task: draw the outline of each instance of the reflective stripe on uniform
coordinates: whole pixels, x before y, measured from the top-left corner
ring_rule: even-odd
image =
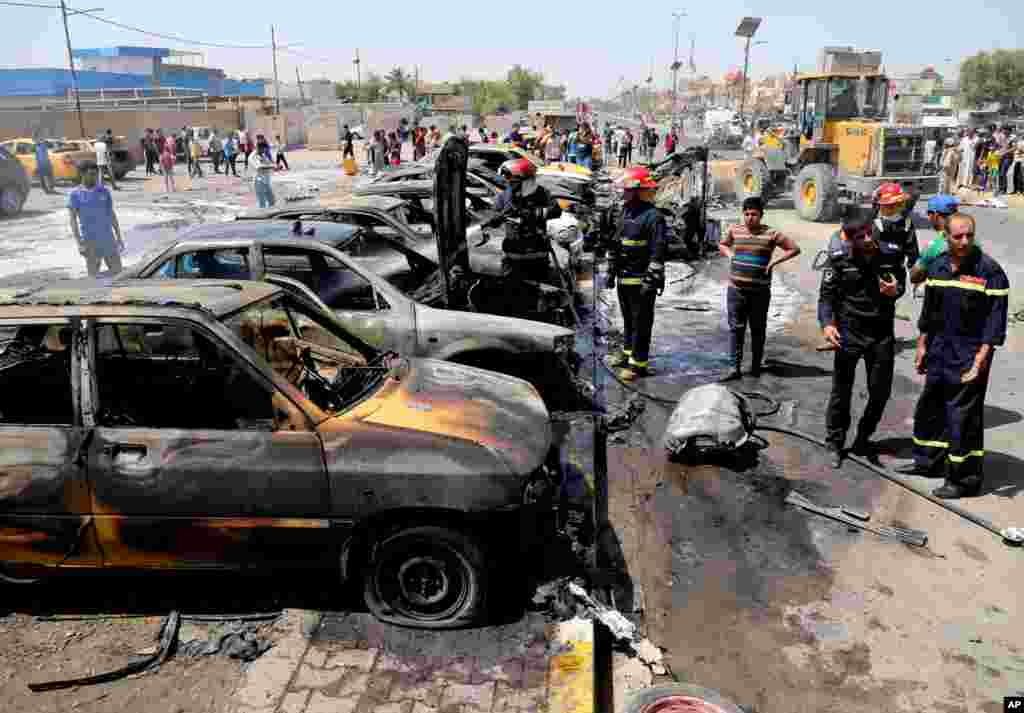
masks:
[[[642,368],[646,369],[648,367],[649,361],[637,361],[631,358],[629,360],[629,365],[632,367]]]
[[[963,282],[956,280],[944,280],[930,279],[926,281],[926,286],[931,287],[951,287],[980,292],[986,292],[983,284],[979,284],[968,282]]]
[[[622,278],[618,280],[619,284],[624,285],[643,285],[643,279],[641,278],[629,277],[631,278]]]
[[[965,462],[969,457],[983,457],[985,452],[984,450],[974,450],[969,452],[964,456],[957,456],[950,454],[947,456],[950,461],[957,464]]]
[[[648,244],[648,240],[622,240],[621,243],[624,246],[633,247],[644,246]]]
[[[985,293],[990,296],[1008,296],[1009,292],[1009,288],[1004,288],[1002,289],[986,289]]]
[[[933,441],[918,439],[917,437],[913,437],[913,443],[918,446],[935,448],[948,449],[950,446],[948,442]]]

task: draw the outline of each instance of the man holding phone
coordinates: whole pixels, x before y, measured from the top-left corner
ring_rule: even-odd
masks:
[[[863,358],[867,372],[868,401],[858,426],[851,452],[870,458],[875,456],[869,440],[877,428],[892,390],[895,350],[894,322],[896,302],[906,291],[906,273],[902,246],[879,240],[869,215],[858,215],[845,220],[837,237],[833,236],[821,283],[818,305],[818,319],[826,339],[835,350],[833,381],[826,419],[831,466],[840,468],[850,420],[851,400],[857,364]]]

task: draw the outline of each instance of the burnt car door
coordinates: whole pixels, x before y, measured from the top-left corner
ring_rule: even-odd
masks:
[[[89,511],[88,484],[78,456],[87,435],[75,397],[80,384],[74,325],[66,320],[0,320],[0,562],[53,566],[99,565],[98,551],[89,545]]]
[[[87,454],[96,526],[106,565],[122,567],[174,568],[241,568],[249,565],[318,566],[330,561],[329,492],[320,440],[297,404],[237,351],[245,345],[232,345],[197,323],[168,317],[130,317],[90,320],[90,409],[96,428]]]
[[[416,345],[415,317],[410,303],[386,298],[362,271],[326,251],[302,247],[263,244],[260,249],[264,271],[296,279],[309,287],[356,336],[377,349],[391,350],[406,354],[413,353]],[[409,263],[405,260],[404,265],[385,266],[389,272],[410,271]],[[352,248],[359,252],[358,239],[347,244],[346,249]]]
[[[252,279],[255,272],[251,245],[177,251],[168,257],[153,271],[146,276],[161,279]]]

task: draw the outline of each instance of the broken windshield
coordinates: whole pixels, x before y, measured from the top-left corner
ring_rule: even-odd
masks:
[[[227,326],[278,374],[295,386],[320,409],[329,413],[337,413],[374,390],[391,369],[386,364],[386,356],[347,333],[329,317],[288,295],[281,295],[249,306],[223,319],[223,323]]]

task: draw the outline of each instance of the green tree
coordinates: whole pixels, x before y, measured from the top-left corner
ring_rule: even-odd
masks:
[[[965,105],[979,107],[990,102],[999,102],[1003,104],[1020,104],[1024,95],[1024,49],[996,50],[990,53],[984,51],[966,59],[960,65],[960,92]]]
[[[354,102],[360,102],[369,103],[381,101],[387,87],[385,80],[379,75],[370,71],[365,78],[358,84],[354,81],[339,82],[335,84],[335,94],[338,99],[349,99]]]
[[[507,73],[507,82],[515,98],[515,109],[527,109],[529,101],[539,97],[542,91],[544,78],[542,73],[532,71],[516,63]]]
[[[394,67],[389,73],[386,78],[386,86],[388,91],[397,92],[403,102],[406,96],[411,96],[413,92],[413,82],[409,75],[400,67]]]

